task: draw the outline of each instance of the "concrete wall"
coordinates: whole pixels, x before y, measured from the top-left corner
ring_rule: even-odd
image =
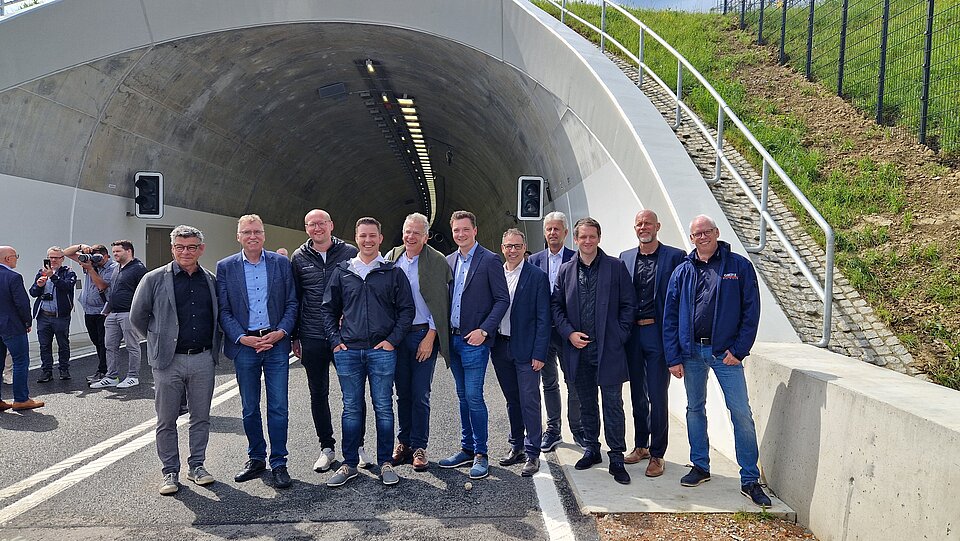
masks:
[[[777,494],[796,511],[799,522],[809,527],[821,541],[846,540],[946,540],[960,537],[960,393],[808,345],[759,343],[745,366],[758,432],[764,477]]]

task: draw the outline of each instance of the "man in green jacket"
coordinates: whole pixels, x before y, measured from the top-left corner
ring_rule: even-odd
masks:
[[[411,461],[416,471],[424,471],[429,467],[426,451],[429,434],[430,408],[430,392],[438,351],[442,354],[449,367],[449,284],[452,280],[452,273],[443,255],[428,245],[428,219],[421,213],[412,213],[405,218],[402,235],[403,245],[394,248],[384,257],[403,270],[410,282],[416,309],[416,314],[411,329],[398,348],[395,382],[397,398],[398,442],[392,458],[395,466]]]

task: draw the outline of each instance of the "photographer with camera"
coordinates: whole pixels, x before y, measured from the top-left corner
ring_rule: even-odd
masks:
[[[85,275],[83,286],[80,293],[80,304],[84,312],[84,322],[90,339],[97,351],[98,365],[96,373],[86,377],[88,383],[100,381],[105,377],[107,370],[104,323],[107,316],[102,313],[110,283],[119,267],[110,257],[108,248],[102,244],[87,245],[82,243],[67,247],[64,251],[65,256],[79,263]]]
[[[69,369],[70,354],[69,335],[71,313],[73,308],[74,292],[77,276],[69,267],[63,265],[65,256],[63,249],[58,246],[52,246],[47,251],[47,257],[43,261],[43,266],[36,275],[34,284],[29,289],[30,295],[37,299],[34,306],[33,313],[36,323],[41,359],[41,376],[37,383],[44,383],[52,381],[53,361],[52,347],[55,336],[58,348],[58,364],[61,380],[71,380]]]

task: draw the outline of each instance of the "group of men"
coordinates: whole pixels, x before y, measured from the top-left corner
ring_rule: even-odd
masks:
[[[377,465],[384,485],[399,483],[396,466],[410,462],[418,472],[429,468],[430,393],[438,352],[442,355],[455,381],[461,424],[460,449],[437,462],[442,469],[469,466],[472,480],[488,476],[488,411],[482,394],[488,359],[492,363],[506,402],[509,421],[508,448],[499,465],[523,464],[520,475],[531,476],[540,469],[539,455],[561,443],[560,373],[567,383],[567,419],[575,441],[585,451],[574,467],[584,470],[602,462],[600,439],[601,419],[613,478],[621,484],[631,483],[625,466],[648,458],[647,477],[663,475],[668,429],[667,390],[671,375],[684,379],[692,468],[680,484],[693,487],[710,479],[705,407],[707,369],[714,370],[733,420],[743,493],[759,505],[771,504],[759,484],[758,450],[742,367],[756,336],[759,314],[758,286],[752,265],[718,238],[720,232],[711,218],[699,215],[689,226],[694,250],[686,254],[657,240],[660,223],[652,210],[638,212],[634,226],[639,245],[613,258],[600,249],[601,225],[590,217],[577,221],[572,231],[576,250],[567,249],[568,221],[561,212],[548,213],[543,222],[547,248],[525,259],[527,244],[524,232],[511,228],[502,234],[501,257],[477,243],[477,218],[467,210],[454,212],[449,222],[457,250],[445,257],[427,244],[429,223],[421,213],[406,216],[401,244],[381,256],[382,226],[375,218],[359,218],[355,228],[356,248],[333,236],[334,224],[328,213],[316,208],[305,215],[306,242],[288,258],[264,249],[265,227],[257,215],[241,216],[236,232],[241,251],[218,262],[215,275],[198,264],[205,247],[201,230],[180,225],[171,232],[172,262],[133,280],[122,242],[113,245],[117,269],[110,279],[89,260],[82,263],[87,279],[83,303],[89,329],[105,317],[107,352],[101,385],[119,385],[117,368],[110,355],[110,336],[145,337],[156,388],[157,448],[163,467],[162,495],[178,492],[180,467],[176,420],[189,403],[189,479],[203,486],[215,480],[204,467],[215,367],[221,350],[235,365],[249,458],[234,478],[239,483],[259,477],[269,466],[278,489],[292,485],[287,466],[288,379],[291,350],[301,360],[307,376],[313,418],[320,450],[314,469],[322,473],[336,465],[335,438],[329,402],[331,363],[335,368],[343,398],[341,429],[343,462],[326,483],[336,488],[358,476],[358,468]],[[42,317],[58,318],[61,303],[72,304],[72,297],[44,296],[69,278],[51,259],[50,273],[41,272],[32,288]],[[375,457],[364,451],[367,381],[377,426]],[[630,381],[635,442],[627,454],[622,385]],[[9,335],[29,332],[29,312],[14,329],[2,329],[5,347],[21,347]],[[268,456],[260,405],[261,381],[266,389]],[[17,261],[10,247],[0,247],[1,264],[11,270]],[[102,253],[99,248],[76,245],[60,254]],[[90,293],[112,289],[100,311]],[[0,268],[0,279],[14,284],[7,289],[16,297],[16,280]],[[548,414],[545,429],[541,417],[541,395]],[[60,357],[60,374],[69,378],[69,368]],[[44,379],[52,370],[52,358],[42,369]],[[132,284],[128,297],[119,293],[125,284]],[[44,322],[56,336],[57,324]]]

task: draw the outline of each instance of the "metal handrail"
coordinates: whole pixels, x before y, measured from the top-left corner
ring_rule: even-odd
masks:
[[[705,180],[709,184],[719,183],[724,167],[741,187],[759,213],[759,243],[754,246],[745,246],[749,253],[758,253],[765,248],[767,240],[766,231],[768,227],[774,232],[823,303],[823,316],[822,337],[816,346],[827,347],[831,334],[835,239],[833,229],[775,160],[713,87],[693,65],[660,36],[623,7],[609,0],[601,0],[601,28],[595,25],[567,9],[567,0],[545,0],[560,10],[560,22],[568,25],[566,15],[600,35],[600,50],[604,52],[610,42],[638,66],[637,85],[642,85],[645,72],[659,86],[671,95],[676,104],[674,130],[680,127],[684,112],[710,144],[716,153],[716,163],[713,178]],[[768,210],[770,171],[776,174],[814,221],[823,231],[825,239],[825,270],[822,284]],[[737,128],[763,160],[761,191],[759,198],[723,152],[724,126],[728,120]],[[713,98],[719,107],[715,139],[703,122],[683,100],[682,88],[684,67]],[[647,36],[651,37],[677,60],[677,81],[675,90],[671,88],[644,61]],[[638,50],[636,54],[606,32],[608,6],[621,13],[639,28]]]
[[[6,7],[16,5],[21,5],[20,11],[25,9],[29,9],[43,3],[42,1],[37,4],[32,4],[28,6],[22,6],[29,0],[0,0],[0,17],[8,15]]]

